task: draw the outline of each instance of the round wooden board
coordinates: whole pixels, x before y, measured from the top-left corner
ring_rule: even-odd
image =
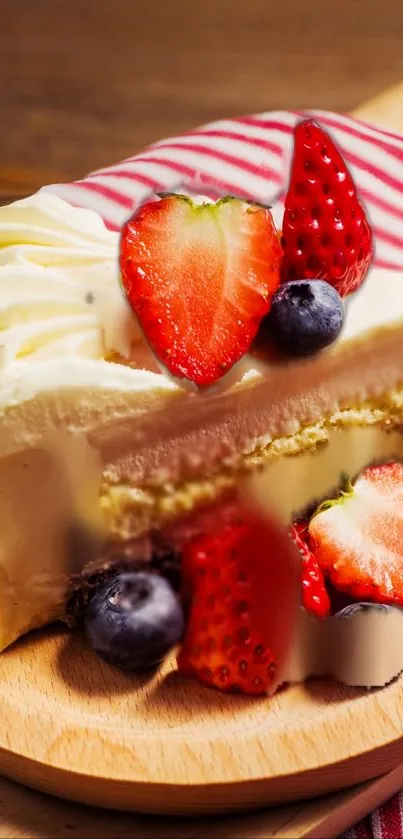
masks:
[[[142,683],[105,665],[87,648],[81,636],[57,629],[27,637],[0,656],[0,772],[35,788],[94,805],[147,812],[174,813],[232,810],[314,796],[377,776],[398,764],[403,749],[403,682],[402,678],[384,689],[370,692],[344,688],[332,682],[316,681],[286,689],[270,700],[224,695],[184,679],[169,664],[164,673]]]

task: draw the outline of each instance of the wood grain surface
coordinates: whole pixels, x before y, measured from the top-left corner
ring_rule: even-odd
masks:
[[[143,812],[179,814],[243,810],[265,804],[275,804],[334,791],[377,776],[398,766],[403,750],[403,677],[380,691],[358,690],[319,680],[287,688],[270,700],[220,694],[182,677],[168,664],[157,676],[145,682],[119,672],[100,661],[79,636],[54,629],[25,638],[0,656],[0,769],[3,774],[44,791],[89,804]]]
[[[109,839],[332,839],[364,816],[372,809],[398,791],[403,786],[403,765],[381,779],[357,786],[347,791],[307,802],[245,814],[240,814],[215,818],[192,818],[170,819],[97,810],[42,795],[5,780],[0,782],[0,839]]]
[[[348,111],[403,78],[403,27],[402,0],[356,0],[339,4],[331,0],[202,0],[96,0],[17,0],[0,0],[0,190],[5,195],[28,193],[45,182],[74,179],[92,169],[135,153],[150,142],[220,117],[279,108],[314,107]]]

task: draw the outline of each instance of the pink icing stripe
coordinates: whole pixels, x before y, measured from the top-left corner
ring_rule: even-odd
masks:
[[[392,131],[388,129],[379,128],[357,117],[353,118],[350,118],[351,122],[359,125],[376,133],[380,136],[389,138],[393,140],[396,140],[399,144],[403,144],[403,137],[401,134]]]
[[[394,157],[403,163],[403,140],[398,143],[388,143],[383,140],[380,133],[373,129],[371,133],[362,129],[357,128],[354,123],[346,118],[345,122],[332,115],[322,114],[316,117],[318,121],[328,126],[336,129],[360,140],[370,146],[375,146]],[[303,112],[294,111],[298,116],[302,118]]]
[[[360,169],[370,172],[382,182],[386,183],[398,191],[403,193],[403,179],[395,178],[391,174],[380,168],[373,165],[370,158],[363,158],[353,153],[346,147],[344,153],[351,163]],[[294,126],[269,119],[251,116],[242,118],[242,122],[249,125],[253,125],[268,130],[276,130],[288,135],[293,133]],[[343,124],[337,123],[333,118],[320,114],[322,115],[316,117],[318,121],[327,124],[332,125],[341,131],[345,131],[353,136],[353,131]],[[359,137],[364,141],[365,146],[369,147],[369,152],[373,154],[374,147],[381,147],[377,138],[364,135]],[[399,159],[403,159],[403,139],[401,138],[401,146],[395,150],[399,153]],[[296,117],[308,116],[306,112],[300,112],[293,112]],[[384,144],[386,152],[391,154],[391,149],[389,145]],[[315,112],[312,112],[312,117],[315,117]]]
[[[221,129],[213,130],[202,129],[181,135],[181,138],[188,138],[207,137],[237,140],[262,148],[278,156],[283,155],[283,147],[266,139],[253,137],[242,133],[230,130],[225,131]],[[169,141],[164,140],[150,146],[150,149],[165,147]]]
[[[246,116],[238,118],[233,122],[239,122],[246,125],[251,125],[262,128],[266,130],[278,131],[289,135],[294,133],[294,124],[291,125],[288,123],[275,120],[261,116],[255,116]]]
[[[403,204],[401,209],[391,202],[384,199],[366,189],[361,189],[360,192],[363,197],[370,200],[374,203],[381,209],[393,215],[399,219],[403,219]],[[251,137],[233,132],[218,131],[214,132],[202,132],[204,136],[216,136],[240,139],[246,143],[264,148],[267,144],[264,139]],[[351,126],[347,126],[340,123],[333,119],[326,118],[326,123],[359,138],[368,138],[368,136],[356,130]],[[375,145],[389,152],[391,147],[377,139],[374,141]],[[398,157],[403,161],[403,141],[401,147],[394,150],[393,154]],[[276,146],[276,151],[282,152],[281,146]]]
[[[381,197],[366,189],[360,188],[360,194],[363,199],[369,202],[371,202],[380,209],[394,217],[400,220],[403,220],[403,203],[401,208],[395,205],[391,202]]]
[[[209,187],[215,187],[216,190],[222,193],[233,194],[238,194],[240,190],[234,181],[229,181],[217,178],[209,174],[207,168],[207,173],[200,171],[200,168],[195,168],[179,162],[178,160],[171,160],[160,156],[154,155],[147,157],[139,156],[132,161],[140,164],[159,164],[172,170],[175,175],[180,175],[184,178],[189,179],[192,183],[197,180],[199,191],[203,191],[203,186]],[[117,174],[120,170],[119,163],[116,168],[112,167],[108,171],[109,174]],[[132,172],[132,177],[136,178],[136,173]]]
[[[83,191],[89,190],[111,200],[120,206],[128,208],[132,208],[134,204],[134,200],[127,197],[122,193],[104,184],[99,184],[92,180],[76,181],[73,186],[83,189]]]
[[[160,181],[145,175],[137,169],[120,168],[116,167],[99,173],[93,174],[81,183],[89,184],[87,183],[94,183],[95,178],[101,177],[106,178],[110,177],[119,178],[126,178],[150,188],[151,190],[162,189],[163,185]],[[154,159],[149,162],[156,162]]]
[[[125,195],[123,191],[119,191],[111,187],[106,183],[100,183],[94,179],[98,176],[95,176],[83,182],[78,181],[75,185],[82,188],[88,189],[101,195],[115,202],[120,206],[130,209],[134,207],[136,202],[134,197]],[[121,177],[130,178],[133,182],[137,181],[141,184],[149,187],[151,192],[162,186],[154,179],[144,177],[138,173],[129,172],[126,170],[117,170],[110,173],[111,177],[117,178]],[[378,241],[385,242],[399,249],[403,249],[403,236],[399,236],[381,228],[372,226],[374,235]],[[107,180],[107,173],[103,177]]]
[[[95,176],[101,175],[109,175],[129,177],[136,179],[144,176],[144,169],[141,168],[146,164],[150,165],[154,164],[163,166],[175,173],[179,173],[185,177],[192,177],[195,170],[191,167],[177,161],[172,161],[154,154],[146,158],[141,155],[126,160],[107,168],[91,173],[86,180],[87,182]],[[134,169],[127,168],[130,164],[137,167]],[[158,183],[153,178],[154,184]],[[162,186],[162,182],[158,185]]]
[[[372,231],[375,237],[378,241],[382,241],[387,243],[398,249],[402,249],[402,256],[403,254],[403,237],[392,233],[391,232],[381,228],[377,228],[376,226],[372,226]]]
[[[180,143],[173,141],[168,141],[157,147],[160,149],[175,149],[179,151],[188,151],[193,152],[203,157],[211,157],[231,165],[256,176],[261,177],[268,175],[278,183],[282,182],[282,176],[275,170],[268,166],[264,168],[245,159],[224,152],[218,149],[206,146],[196,143]],[[230,138],[230,134],[226,133],[225,137]],[[150,159],[152,159],[152,151],[150,151]],[[143,154],[143,160],[146,159]]]
[[[139,155],[98,171],[75,185],[51,186],[52,191],[69,201],[69,188],[72,202],[76,204],[82,194],[82,205],[95,208],[99,197],[99,208],[109,226],[117,229],[137,203],[147,197],[147,190],[185,190],[193,194],[198,192],[212,196],[227,193],[256,199],[259,182],[268,195],[259,199],[275,205],[280,219],[282,200],[279,196],[279,185],[285,186],[287,175],[286,155],[291,151],[294,126],[299,118],[309,116],[334,129],[341,149],[351,167],[359,191],[365,201],[376,238],[376,264],[391,270],[403,270],[403,231],[400,235],[399,224],[403,218],[403,174],[398,165],[403,159],[403,138],[391,132],[384,132],[359,120],[329,112],[313,111],[309,112],[273,112],[220,120],[188,133],[181,138],[169,138],[155,144]],[[264,160],[263,150],[268,151],[268,165]],[[239,153],[232,153],[238,142]]]
[[[403,271],[403,258],[401,263],[397,263],[382,259],[376,258],[375,263],[376,266],[381,269],[393,271]]]
[[[403,195],[403,179],[397,178],[389,172],[375,165],[368,159],[364,159],[348,151],[346,151],[345,155],[348,161],[359,169],[361,169],[371,174],[382,183],[386,184]]]
[[[396,152],[399,160],[402,160],[403,146],[403,137],[396,133],[380,129],[362,120],[325,111],[296,111],[286,112],[295,117],[295,122],[303,118],[311,117],[332,127],[336,128],[371,144],[376,145],[391,154]],[[288,121],[282,122],[278,119],[273,120],[270,116],[262,115],[245,116],[231,120],[232,122],[255,126],[267,130],[278,131],[288,135],[293,133],[295,123],[291,125]],[[392,142],[386,142],[384,138],[388,138]]]
[[[95,178],[101,176],[105,177],[109,176],[118,177],[126,177],[135,181],[136,181],[152,190],[154,190],[162,185],[156,179],[146,176],[143,172],[128,170],[122,170],[115,167],[113,169],[102,172],[92,174],[84,183],[88,182],[90,179],[92,184]]]

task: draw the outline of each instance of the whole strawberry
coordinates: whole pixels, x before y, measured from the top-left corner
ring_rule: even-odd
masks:
[[[357,290],[365,279],[373,257],[371,230],[362,207],[359,202],[353,180],[339,151],[328,134],[312,120],[304,120],[296,126],[294,140],[294,153],[283,221],[283,239],[284,255],[282,265],[282,282],[297,279],[323,279],[332,285],[343,297]]]
[[[157,357],[174,376],[186,379],[202,388],[216,383],[248,351],[262,319],[269,311],[272,297],[280,281],[281,246],[270,211],[264,207],[230,197],[223,198],[215,203],[194,204],[187,196],[169,195],[145,205],[124,225],[121,238],[120,265],[123,284],[128,300],[138,319],[148,342]]]

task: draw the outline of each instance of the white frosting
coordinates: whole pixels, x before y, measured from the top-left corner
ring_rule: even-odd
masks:
[[[117,263],[118,257],[118,234],[108,230],[99,216],[92,211],[74,208],[52,195],[42,193],[0,208],[0,331],[1,343],[0,366],[6,367],[19,358],[29,358],[30,362],[78,355],[99,360],[113,352],[129,358],[132,345],[142,337],[138,324],[126,301],[119,279]]]

